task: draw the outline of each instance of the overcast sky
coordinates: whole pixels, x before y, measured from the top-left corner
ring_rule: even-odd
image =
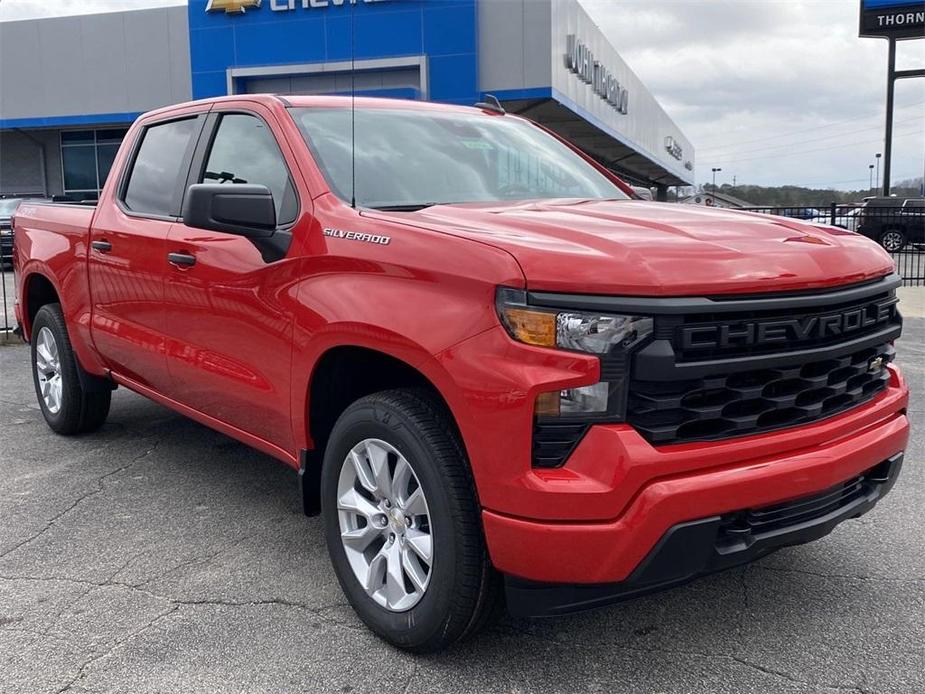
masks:
[[[882,151],[886,62],[886,40],[857,38],[859,2],[855,0],[581,0],[596,22],[696,146],[698,182],[710,181],[712,167],[723,168],[716,181],[771,185],[787,184],[854,189],[866,187],[875,153]],[[893,181],[922,176],[925,171],[925,79],[899,81],[897,88]],[[0,20],[177,4],[177,0],[0,0]],[[899,67],[925,67],[925,41],[900,42]]]

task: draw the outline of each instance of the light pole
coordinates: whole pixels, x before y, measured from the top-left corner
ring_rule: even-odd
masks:
[[[876,184],[878,190],[880,186],[880,160],[883,154],[879,152],[875,154],[876,162]]]
[[[872,194],[874,191],[873,186],[874,164],[869,164],[869,180],[870,178],[869,186],[869,190]]]
[[[712,182],[711,195],[712,205],[715,206],[715,203],[716,173],[721,172],[723,168],[718,168],[714,167],[712,170]]]

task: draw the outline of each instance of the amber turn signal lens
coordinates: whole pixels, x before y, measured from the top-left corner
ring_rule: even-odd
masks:
[[[507,307],[504,310],[504,317],[509,328],[515,338],[522,342],[529,344],[550,347],[556,347],[556,314],[519,308]]]
[[[560,391],[540,393],[536,398],[535,407],[535,416],[549,416],[558,417],[560,414]]]

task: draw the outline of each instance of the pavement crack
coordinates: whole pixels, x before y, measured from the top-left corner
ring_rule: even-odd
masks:
[[[758,570],[779,573],[784,573],[806,575],[821,578],[847,580],[869,581],[899,583],[910,583],[915,584],[925,582],[925,577],[907,578],[895,578],[883,576],[873,576],[850,574],[827,573],[801,569],[755,565],[751,568]]]
[[[407,694],[410,690],[411,685],[417,674],[418,670],[418,664],[416,660],[412,662],[412,670],[401,693],[403,694]]]
[[[743,626],[749,615],[751,614],[750,591],[748,583],[748,572],[752,565],[747,565],[742,570],[739,575],[740,582],[742,590],[743,606],[741,611],[743,618]]]
[[[21,548],[26,546],[38,539],[53,527],[61,519],[87,499],[100,493],[104,490],[106,480],[128,469],[142,459],[146,457],[156,450],[161,441],[157,440],[152,447],[123,465],[99,477],[96,488],[92,489],[81,495],[65,508],[57,513],[45,523],[42,528],[4,552],[0,553],[0,560]]]
[[[204,555],[198,555],[184,561],[161,573],[134,584],[138,587],[144,586],[163,579],[189,566],[207,563],[224,552],[257,535],[257,532],[252,532],[235,538],[231,541],[224,544],[216,550]]]
[[[67,682],[62,688],[58,689],[57,694],[62,694],[65,692],[70,691],[77,681],[86,676],[87,671],[90,666],[99,661],[108,657],[131,640],[139,636],[155,626],[158,622],[171,616],[177,613],[180,608],[180,605],[174,605],[169,609],[160,613],[140,628],[134,631],[123,638],[118,640],[109,648],[105,651],[89,658],[82,663],[74,677]]]

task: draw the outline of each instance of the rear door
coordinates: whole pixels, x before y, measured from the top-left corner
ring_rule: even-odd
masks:
[[[181,197],[195,147],[205,120],[205,114],[190,114],[168,120],[146,123],[137,133],[121,179],[100,202],[90,235],[89,275],[93,304],[91,331],[94,343],[110,369],[143,385],[162,392],[168,385],[165,354],[164,321],[164,280],[167,269],[167,238],[180,213]]]
[[[272,247],[233,234],[174,225],[169,232],[169,251],[181,260],[170,267],[165,284],[167,359],[173,398],[199,411],[287,451],[292,451],[290,396],[292,325],[291,288],[298,278],[297,263],[286,256],[301,206],[288,164],[279,143],[283,140],[271,112],[251,102],[238,108],[226,102],[211,113],[190,176],[190,183],[263,184],[273,193],[279,226]]]

